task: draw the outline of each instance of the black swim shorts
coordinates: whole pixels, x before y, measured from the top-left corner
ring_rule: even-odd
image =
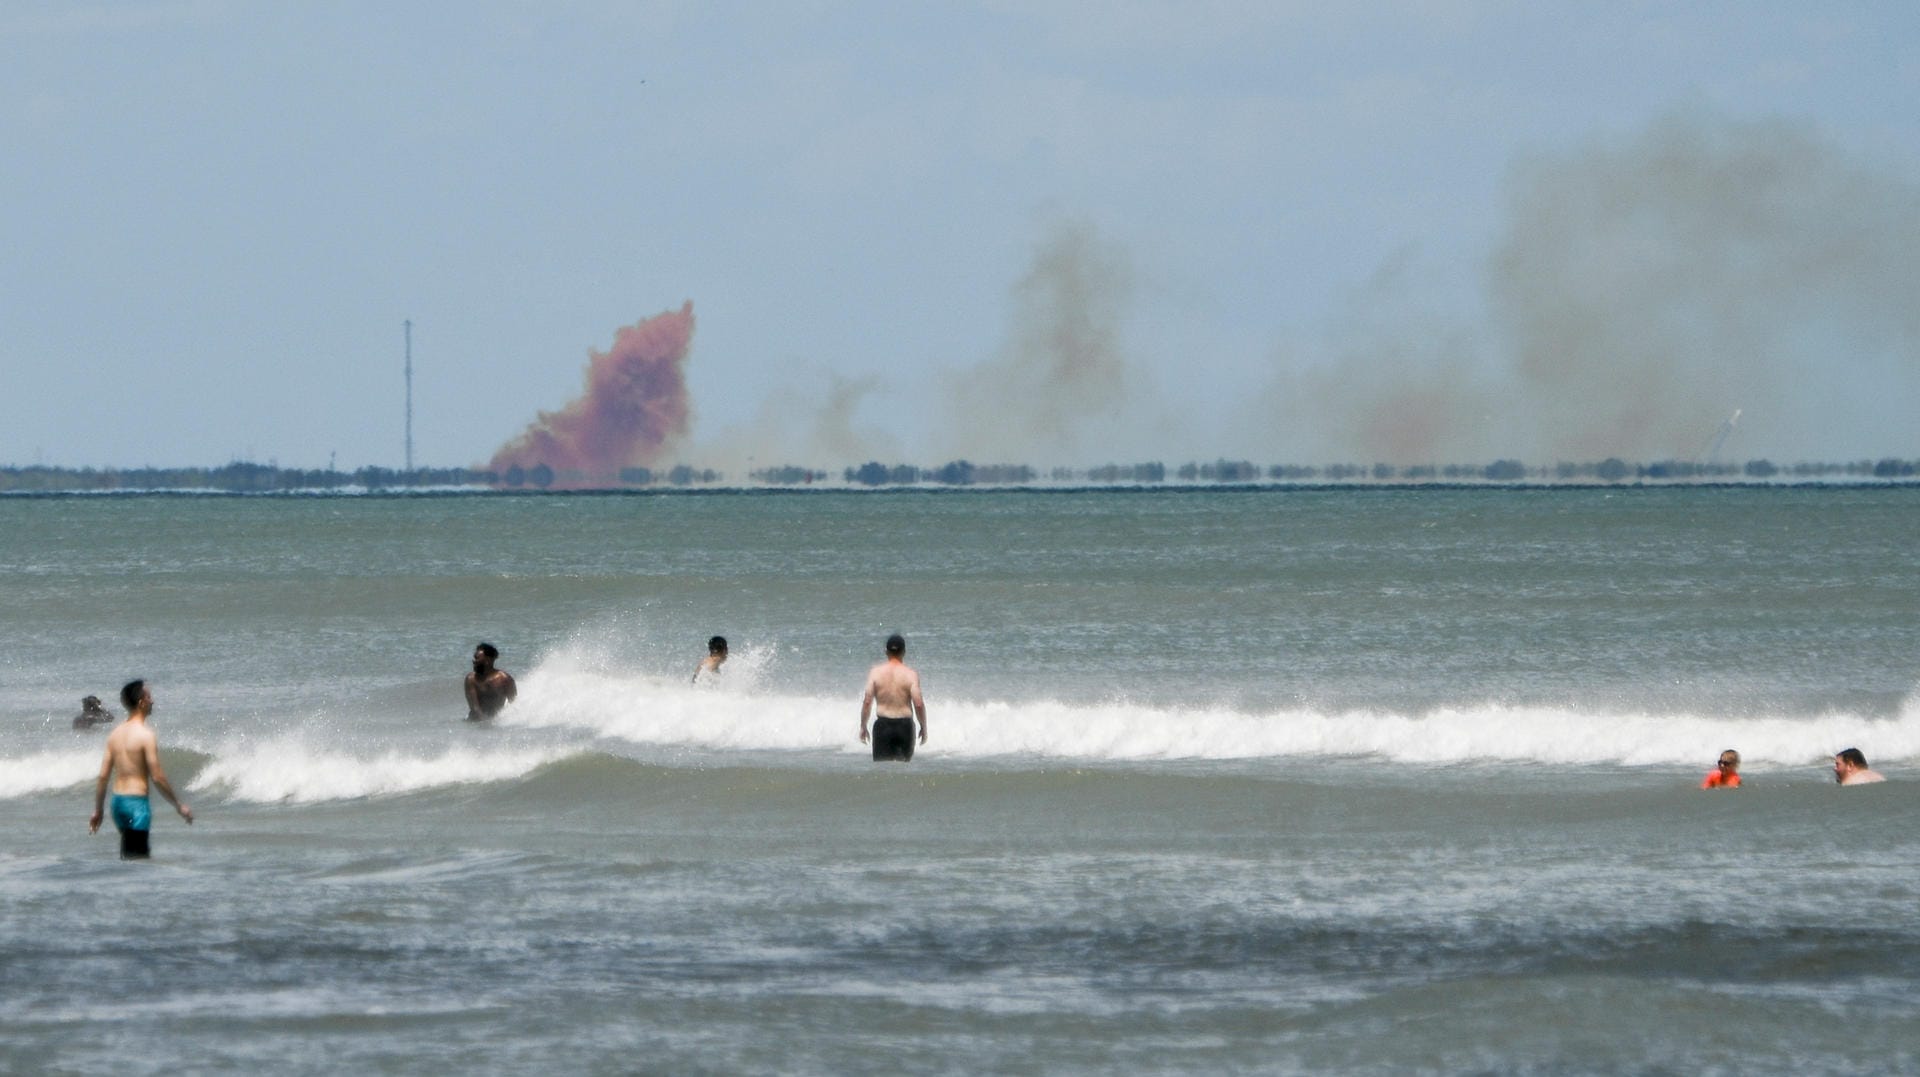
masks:
[[[871,730],[872,759],[876,761],[910,761],[913,755],[916,731],[914,719],[905,717],[896,718],[878,717],[874,720]]]

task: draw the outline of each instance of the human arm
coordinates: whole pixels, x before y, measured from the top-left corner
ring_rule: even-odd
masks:
[[[910,684],[910,698],[913,711],[918,721],[919,728],[918,743],[924,746],[927,742],[927,713],[919,679],[917,672]]]
[[[864,744],[869,742],[869,719],[875,701],[876,687],[875,679],[871,674],[866,684],[861,704],[860,717],[859,742]]]
[[[499,687],[503,696],[508,703],[517,700],[517,686],[512,676],[502,671],[498,671]]]
[[[96,784],[94,802],[89,824],[89,834],[97,833],[103,819],[105,797],[113,765],[111,743],[105,752]]]
[[[468,718],[473,719],[480,716],[478,689],[478,679],[476,674],[468,672],[464,680],[464,693],[469,709]]]
[[[176,809],[190,826],[194,820],[193,814],[189,806],[179,799],[163,771],[158,757],[156,741],[149,739],[143,749],[150,784],[158,788],[163,795]]]

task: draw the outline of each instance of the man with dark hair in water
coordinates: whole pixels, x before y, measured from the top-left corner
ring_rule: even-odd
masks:
[[[918,673],[904,663],[905,638],[897,633],[890,636],[885,643],[885,660],[870,671],[863,696],[860,718],[860,742],[869,743],[869,714],[878,710],[871,731],[872,757],[875,761],[891,760],[910,761],[915,747],[914,718],[918,719],[918,744],[925,745],[927,738],[927,717]]]
[[[493,667],[500,651],[491,643],[481,642],[476,646],[472,660],[472,671],[465,676],[464,690],[469,709],[466,720],[473,721],[494,718],[508,703],[517,699],[517,687],[512,677],[504,671]]]
[[[703,673],[717,676],[721,665],[725,662],[728,656],[728,643],[724,636],[716,635],[710,638],[708,655],[698,664],[692,678],[692,683],[698,683]]]
[[[1858,748],[1848,748],[1836,754],[1834,758],[1834,771],[1836,783],[1843,785],[1858,785],[1885,781],[1884,776],[1869,768],[1863,753]]]
[[[157,787],[189,825],[194,821],[191,809],[177,797],[163,771],[157,754],[157,739],[146,719],[154,711],[151,693],[140,679],[123,686],[120,699],[130,712],[126,721],[109,735],[101,768],[96,784],[94,805],[89,824],[89,834],[99,831],[110,779],[113,785],[112,818],[121,835],[121,855],[124,860],[150,857],[149,835],[151,819],[149,786]]]
[[[82,711],[72,720],[72,728],[76,730],[86,730],[98,725],[111,724],[115,719],[104,707],[98,696],[88,695],[82,700]]]

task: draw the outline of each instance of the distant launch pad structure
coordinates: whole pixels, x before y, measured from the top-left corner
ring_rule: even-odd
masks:
[[[1703,462],[1712,463],[1716,461],[1721,450],[1734,429],[1744,409],[1736,408],[1730,417],[1722,423],[1703,456]]]
[[[404,368],[405,390],[405,471],[411,473],[414,469],[412,425],[413,413],[412,390],[411,335],[411,319],[404,320],[405,344],[405,363]]]

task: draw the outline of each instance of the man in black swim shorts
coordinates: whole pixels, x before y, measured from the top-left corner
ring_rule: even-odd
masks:
[[[910,761],[915,747],[915,719],[918,718],[918,744],[925,745],[927,737],[927,716],[918,673],[904,663],[905,639],[896,632],[885,643],[885,660],[870,671],[863,695],[860,718],[860,742],[871,742],[874,761]],[[875,715],[870,735],[869,715]]]

